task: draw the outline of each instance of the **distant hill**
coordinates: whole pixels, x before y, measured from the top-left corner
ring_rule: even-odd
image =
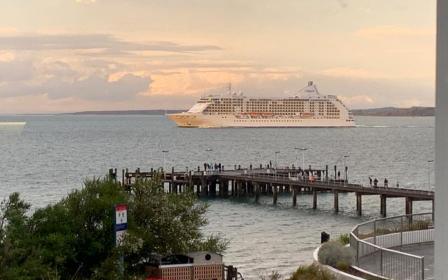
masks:
[[[66,114],[75,115],[163,115],[166,113],[168,114],[173,113],[177,113],[185,111],[183,110],[162,110],[158,109],[160,110],[128,110],[120,111],[122,110],[110,111],[84,111],[80,112],[68,113]]]
[[[381,108],[363,109],[351,110],[352,114],[356,116],[435,116],[435,107],[417,107],[403,108],[389,107],[385,107]]]

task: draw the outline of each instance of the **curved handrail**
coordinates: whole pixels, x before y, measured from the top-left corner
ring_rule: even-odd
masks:
[[[373,219],[375,220],[370,220],[356,225],[351,231],[352,234],[357,228],[358,228],[363,225],[380,221],[389,220],[400,218],[412,217],[416,216],[431,215],[432,215],[432,212],[425,212],[421,213],[417,213],[409,215],[403,214],[405,215],[400,215],[388,217]]]
[[[385,275],[389,272],[383,272],[383,256],[384,252],[390,253],[391,256],[395,256],[395,261],[400,261],[403,257],[413,260],[415,272],[412,279],[424,279],[424,256],[416,255],[388,248],[377,244],[377,238],[382,236],[386,237],[391,234],[389,241],[394,240],[394,234],[400,234],[400,245],[403,245],[403,232],[409,232],[421,230],[428,230],[433,228],[433,216],[431,212],[428,213],[420,213],[408,215],[400,215],[391,217],[375,219],[362,223],[356,225],[350,232],[350,244],[356,251],[356,263],[359,268],[360,266],[360,258],[379,252],[380,256],[380,272],[379,276],[391,277],[391,275]],[[377,235],[378,230],[383,231],[385,228],[378,229],[377,225],[389,220],[390,221],[400,221],[400,226],[398,230],[394,228],[389,232]],[[368,225],[373,225],[373,236],[370,232],[363,238],[360,237],[359,229]],[[429,217],[429,222],[431,223],[425,224],[413,224],[414,220],[422,222],[422,220],[415,219],[420,216],[421,217]],[[419,241],[413,243],[427,242],[428,235],[417,233],[417,238]],[[373,239],[373,243],[367,240],[368,238]],[[406,218],[406,222],[404,224],[404,218]],[[388,241],[383,239],[381,242]],[[362,243],[365,247],[359,245]]]

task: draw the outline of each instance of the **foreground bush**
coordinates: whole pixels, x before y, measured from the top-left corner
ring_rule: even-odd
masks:
[[[338,239],[337,241],[341,243],[342,245],[346,245],[350,243],[350,235],[346,233],[347,234],[341,234]]]
[[[0,279],[123,279],[119,263],[120,256],[124,256],[124,278],[143,275],[145,263],[150,262],[155,254],[183,253],[196,250],[208,250],[222,253],[227,243],[216,237],[203,235],[200,228],[206,224],[205,214],[207,206],[198,202],[194,195],[189,193],[175,194],[168,194],[163,191],[159,180],[143,181],[139,182],[128,191],[123,190],[115,181],[108,179],[95,179],[86,181],[83,189],[74,191],[57,203],[30,213],[30,205],[23,201],[17,193],[12,194],[0,204]],[[128,203],[128,234],[122,247],[116,248],[114,237],[114,205],[120,203]]]
[[[329,241],[331,242],[324,243],[321,247],[318,254],[318,259],[320,263],[334,267],[341,270],[347,270],[351,265],[353,261],[353,253],[351,248],[343,246],[340,242],[336,241]]]
[[[314,264],[310,265],[300,266],[297,270],[291,277],[289,280],[335,280],[336,278],[328,272],[324,270],[316,264]]]

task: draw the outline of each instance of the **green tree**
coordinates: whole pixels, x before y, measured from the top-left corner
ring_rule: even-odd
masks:
[[[36,279],[36,274],[41,279],[53,279],[58,278],[58,273],[54,268],[43,263],[41,256],[42,252],[40,246],[35,246],[35,241],[30,224],[30,219],[26,214],[30,208],[29,204],[21,200],[18,193],[13,193],[6,199],[0,203],[0,279]]]
[[[126,277],[143,275],[145,263],[149,262],[154,256],[198,250],[208,250],[220,253],[226,248],[227,242],[218,236],[204,236],[200,228],[207,223],[205,216],[207,205],[200,203],[192,193],[172,194],[165,193],[161,187],[161,182],[158,178],[139,181],[129,190],[125,190],[116,182],[108,178],[87,180],[82,189],[73,191],[59,202],[37,210],[28,216],[30,205],[21,200],[16,192],[1,204],[0,211],[0,279],[116,279],[120,277],[119,260],[121,255],[124,259],[124,272]],[[128,232],[122,247],[116,248],[113,232],[114,224],[114,205],[119,203],[128,203]]]

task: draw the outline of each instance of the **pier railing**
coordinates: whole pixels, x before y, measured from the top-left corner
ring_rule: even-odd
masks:
[[[425,279],[424,268],[425,266],[424,257],[411,254],[400,251],[400,247],[407,245],[429,242],[434,241],[434,234],[433,213],[420,213],[422,214],[405,215],[379,219],[360,224],[355,227],[350,234],[350,247],[354,249],[355,257],[355,263],[357,267],[382,277],[393,279],[402,279],[421,280]]]
[[[325,169],[312,169],[304,170],[292,168],[250,168],[226,169],[220,168],[216,169],[193,170],[175,171],[173,167],[169,172],[160,168],[156,169],[151,168],[149,172],[142,171],[138,168],[134,171],[122,169],[121,184],[127,189],[139,180],[155,178],[160,179],[163,189],[171,193],[181,193],[187,191],[193,192],[200,197],[206,197],[235,198],[244,196],[253,197],[258,204],[261,195],[272,195],[272,204],[277,204],[278,193],[290,193],[292,198],[292,205],[297,207],[297,195],[301,193],[312,194],[312,209],[318,209],[318,193],[331,192],[334,198],[333,208],[335,212],[339,212],[339,195],[343,193],[354,193],[356,200],[356,212],[358,216],[362,216],[362,198],[366,195],[380,195],[380,214],[386,218],[387,208],[387,198],[393,198],[401,197],[405,198],[405,206],[406,214],[412,214],[414,201],[434,201],[434,191],[411,189],[374,185],[364,185],[347,180],[347,174],[341,177],[335,168],[334,176],[330,176],[327,165]],[[109,169],[109,176],[117,181],[117,169]]]

